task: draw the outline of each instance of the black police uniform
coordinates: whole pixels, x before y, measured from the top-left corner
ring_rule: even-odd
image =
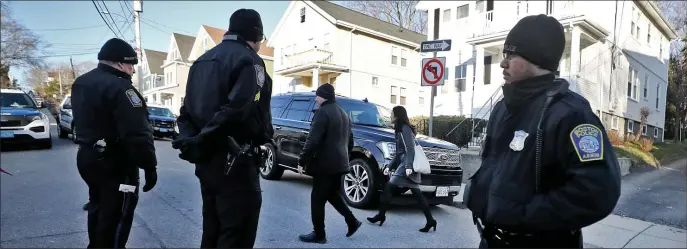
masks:
[[[263,159],[255,155],[237,157],[230,168],[228,136],[232,137],[241,146],[248,145],[255,148],[271,141],[273,133],[271,122],[270,105],[272,82],[265,70],[264,62],[242,37],[231,28],[239,22],[236,17],[242,17],[248,10],[242,9],[232,14],[230,30],[224,37],[222,42],[198,58],[190,69],[184,102],[177,120],[180,132],[180,139],[173,141],[173,147],[181,150],[180,157],[196,165],[195,173],[200,181],[203,204],[203,231],[201,248],[252,248],[255,241],[262,200],[258,165]],[[258,15],[255,11],[249,10],[251,15]],[[263,28],[260,22],[259,29]]]
[[[89,248],[124,248],[127,242],[138,200],[139,167],[146,171],[146,184],[143,189],[146,193],[157,183],[156,168],[157,163],[151,125],[148,120],[146,105],[137,90],[133,88],[130,75],[105,64],[98,64],[97,68],[78,77],[72,85],[71,94],[75,129],[78,133],[77,140],[79,147],[77,154],[77,164],[79,172],[89,188],[88,222]],[[123,40],[113,39],[105,43],[97,59],[133,64],[137,63],[135,51]],[[135,187],[132,192],[120,188],[122,184]]]
[[[612,212],[620,195],[620,178],[618,161],[601,122],[583,97],[569,90],[569,83],[563,79],[557,79],[554,72],[506,84],[502,87],[504,98],[496,104],[490,116],[485,141],[482,152],[482,165],[472,177],[465,190],[465,204],[473,213],[474,221],[482,236],[481,248],[545,247],[550,248],[583,248],[581,229],[602,219]],[[540,15],[522,18],[511,31],[504,44],[504,52],[522,57],[541,68],[556,72],[565,44],[564,30],[560,23],[552,17]]]

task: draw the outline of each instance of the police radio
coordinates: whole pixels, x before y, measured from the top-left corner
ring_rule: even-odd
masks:
[[[267,150],[265,146],[252,147],[249,143],[242,146],[239,145],[233,137],[228,137],[228,144],[229,152],[227,158],[227,162],[225,166],[224,174],[227,175],[229,174],[237,158],[243,156],[256,156],[262,159],[260,161],[261,162],[264,157],[265,159],[267,152]]]

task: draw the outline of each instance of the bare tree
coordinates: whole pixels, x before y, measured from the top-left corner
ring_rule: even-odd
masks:
[[[427,13],[415,8],[419,1],[345,1],[344,5],[349,8],[362,13],[404,28],[423,34],[427,34]]]
[[[642,107],[640,110],[640,127],[635,133],[635,141],[637,141],[641,138],[641,134],[644,126],[647,122],[648,116],[650,115],[650,111],[648,107]]]
[[[0,48],[0,76],[4,81],[8,76],[10,67],[33,66],[39,66],[43,63],[43,59],[38,54],[39,50],[48,46],[39,37],[19,23],[14,20],[11,16],[11,10],[8,5],[3,2],[0,5],[0,33],[2,50]]]
[[[684,37],[687,33],[687,15],[684,14],[687,13],[687,1],[681,1],[664,0],[660,1],[654,1],[657,5],[663,14],[673,26],[677,32],[679,37]],[[685,41],[678,41],[672,43],[670,50],[672,55],[680,52],[685,46]]]

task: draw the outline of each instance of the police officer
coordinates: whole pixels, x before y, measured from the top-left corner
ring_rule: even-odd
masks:
[[[148,119],[147,108],[139,93],[132,85],[131,79],[137,59],[136,52],[128,43],[120,39],[114,38],[105,43],[98,54],[99,65],[89,72],[78,77],[73,84],[71,91],[75,130],[79,132],[76,142],[79,146],[77,154],[77,164],[79,172],[89,188],[88,220],[89,248],[124,248],[127,242],[138,200],[139,168],[145,170],[145,184],[142,192],[150,191],[155,185],[157,181],[156,167],[157,163],[153,137],[153,131]]]
[[[184,102],[180,110],[180,115],[177,119],[180,139],[173,141],[173,147],[181,151],[180,157],[196,165],[196,175],[199,179],[203,203],[203,231],[201,248],[250,248],[254,246],[262,201],[258,167],[264,160],[264,150],[258,150],[259,146],[270,143],[273,134],[270,111],[270,103],[272,83],[265,70],[265,64],[257,53],[264,38],[261,17],[254,9],[240,9],[233,13],[230,19],[229,31],[224,35],[222,42],[198,58],[190,69]],[[259,151],[263,153],[236,154],[235,146],[250,151]]]
[[[602,219],[612,212],[620,196],[620,182],[619,165],[602,123],[590,108],[590,104],[580,95],[570,91],[568,82],[555,76],[565,47],[564,28],[555,18],[544,15],[523,17],[512,29],[506,38],[503,51],[505,57],[501,63],[505,82],[503,86],[503,99],[496,104],[489,119],[486,139],[482,151],[482,165],[471,179],[466,190],[465,204],[473,213],[473,219],[482,238],[480,248],[536,247],[559,248],[583,248],[581,229]]]

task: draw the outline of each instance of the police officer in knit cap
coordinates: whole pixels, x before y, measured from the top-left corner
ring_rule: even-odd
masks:
[[[473,213],[473,219],[482,238],[479,248],[513,248],[517,247],[583,248],[581,229],[602,219],[611,213],[619,199],[620,191],[619,165],[602,123],[582,96],[569,90],[567,81],[556,77],[556,72],[565,47],[564,27],[555,19],[545,15],[523,17],[512,29],[505,40],[502,66],[505,83],[502,88],[504,97],[495,106],[491,113],[482,150],[482,165],[466,186],[464,203]]]
[[[153,130],[148,118],[146,104],[139,93],[132,85],[131,78],[134,72],[134,65],[138,62],[136,52],[128,43],[120,39],[114,38],[105,43],[98,55],[99,63],[96,68],[87,73],[77,77],[71,88],[71,96],[74,130],[79,148],[77,154],[77,166],[80,174],[88,186],[89,190],[88,220],[89,248],[124,248],[127,242],[138,200],[139,190],[139,168],[145,171],[145,184],[142,192],[149,192],[157,183],[156,167],[157,163],[153,137]]]
[[[198,58],[191,67],[188,78],[185,99],[177,119],[180,138],[172,142],[173,148],[181,150],[180,157],[196,165],[196,175],[199,179],[203,203],[203,231],[201,248],[252,248],[255,241],[262,201],[259,173],[259,166],[264,164],[266,144],[271,144],[273,132],[271,121],[270,108],[272,81],[266,72],[264,63],[257,53],[264,38],[261,17],[254,9],[239,9],[230,16],[229,31],[225,34],[222,42]]]

